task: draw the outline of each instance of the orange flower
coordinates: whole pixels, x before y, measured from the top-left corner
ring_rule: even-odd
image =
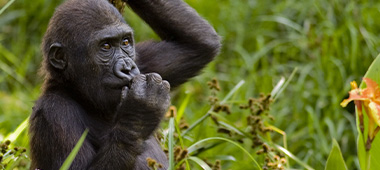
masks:
[[[349,98],[342,101],[341,104],[342,107],[346,107],[349,102],[354,101],[355,104],[358,110],[358,114],[360,122],[361,127],[362,125],[362,120],[363,122],[362,113],[362,109],[363,107],[366,113],[369,118],[369,136],[373,139],[375,134],[373,134],[375,127],[375,122],[379,127],[380,125],[380,90],[378,84],[374,81],[368,78],[363,78],[363,81],[366,83],[367,87],[363,89],[359,89],[355,81],[351,82],[351,85],[352,89],[349,93]],[[363,133],[362,127],[361,128],[361,129]]]

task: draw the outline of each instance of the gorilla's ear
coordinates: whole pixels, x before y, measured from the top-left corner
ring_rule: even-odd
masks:
[[[53,43],[50,47],[48,55],[49,63],[54,67],[61,70],[65,69],[65,68],[67,65],[67,59],[62,50],[62,45],[59,43]]]

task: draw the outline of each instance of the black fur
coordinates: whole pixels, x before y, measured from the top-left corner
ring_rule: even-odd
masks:
[[[89,129],[89,133],[70,169],[149,169],[146,162],[147,156],[155,159],[165,167],[161,169],[166,169],[168,165],[167,158],[152,134],[157,127],[170,102],[169,92],[171,87],[176,87],[197,74],[218,53],[220,46],[220,40],[214,29],[191,8],[181,0],[128,0],[128,4],[140,17],[146,21],[161,38],[160,42],[150,41],[135,44],[132,30],[126,23],[118,11],[109,3],[105,0],[69,0],[57,8],[50,22],[42,43],[43,59],[41,71],[45,76],[44,86],[42,94],[34,106],[29,128],[32,165],[31,169],[37,168],[47,170],[59,169],[62,164],[78,141],[85,129]]]

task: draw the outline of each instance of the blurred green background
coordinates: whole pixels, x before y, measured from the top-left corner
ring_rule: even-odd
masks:
[[[179,106],[187,95],[190,95],[190,102],[185,110],[185,117],[189,124],[205,114],[210,107],[207,103],[207,97],[210,93],[206,82],[215,77],[219,80],[222,90],[218,95],[222,98],[242,79],[247,83],[236,93],[233,99],[237,103],[251,97],[256,97],[261,93],[270,93],[272,89],[282,77],[288,78],[292,71],[298,67],[297,73],[286,89],[272,106],[271,113],[275,118],[274,125],[287,132],[288,149],[300,159],[316,169],[323,169],[330,150],[333,138],[337,139],[349,169],[358,169],[355,139],[356,131],[353,105],[342,109],[339,104],[346,97],[350,88],[349,82],[353,80],[359,82],[370,64],[380,51],[380,2],[375,0],[209,0],[185,0],[211,23],[223,39],[223,47],[219,56],[204,70],[202,74],[180,88],[173,93],[173,105]],[[41,40],[54,9],[63,1],[25,0],[17,0],[0,15],[0,141],[28,117],[35,100],[38,98],[43,80],[37,73],[42,59],[40,49]],[[124,15],[128,23],[134,28],[137,42],[157,37],[146,24],[127,8]],[[228,166],[233,169],[244,169],[252,164],[243,154],[236,154],[236,148],[224,145],[210,150],[205,156],[224,154],[232,154],[239,162]],[[218,136],[212,124],[207,121],[191,133],[194,141],[211,136]],[[237,126],[241,125],[247,113],[232,112],[227,118],[235,122]],[[15,142],[19,145],[27,147],[27,134],[24,135]],[[274,136],[275,143],[282,144],[280,136]],[[291,167],[300,168],[295,161],[290,161]],[[9,1],[0,0],[0,9]]]

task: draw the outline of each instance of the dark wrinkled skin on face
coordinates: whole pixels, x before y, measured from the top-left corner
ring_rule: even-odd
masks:
[[[90,130],[76,157],[69,169],[139,169],[143,170],[149,169],[146,160],[149,156],[164,166],[160,169],[167,169],[168,163],[166,156],[159,144],[153,135],[170,103],[170,89],[178,86],[197,74],[218,53],[220,46],[220,40],[214,29],[191,8],[181,0],[128,0],[127,4],[160,36],[161,41],[147,41],[136,44],[133,37],[134,32],[124,20],[120,13],[106,0],[66,0],[56,11],[51,19],[42,44],[43,59],[41,71],[45,78],[42,94],[36,102],[30,120],[30,126],[29,131],[32,163],[31,169],[39,169],[50,170],[59,169],[85,130]]]

